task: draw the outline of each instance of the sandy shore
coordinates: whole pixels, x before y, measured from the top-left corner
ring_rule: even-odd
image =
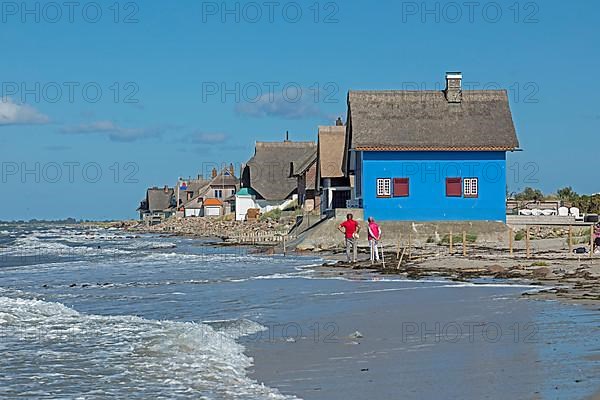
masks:
[[[527,288],[486,286],[462,288],[460,282],[454,289],[437,282],[430,287],[421,287],[427,281],[408,281],[405,287],[395,288],[385,286],[379,289],[334,294],[318,302],[319,307],[309,320],[295,320],[301,327],[320,321],[320,333],[316,338],[312,330],[302,337],[291,340],[280,333],[273,338],[247,343],[248,352],[256,361],[250,372],[252,377],[287,394],[309,400],[356,399],[484,399],[507,399],[584,398],[600,387],[600,381],[596,378],[600,365],[589,357],[598,355],[597,339],[583,349],[570,340],[578,339],[574,333],[591,334],[597,321],[597,314],[590,315],[588,309],[554,302],[533,302],[519,295]],[[475,320],[483,324],[468,332],[467,325]],[[487,331],[484,325],[500,329],[502,333]],[[349,272],[353,274],[372,274],[365,270]],[[512,328],[518,325],[518,336]]]
[[[395,253],[386,254],[388,260],[385,269],[382,263],[372,265],[363,255],[356,264],[349,264],[344,261],[339,261],[330,264],[335,267],[359,269],[375,269],[386,274],[398,275],[412,279],[419,279],[435,277],[442,277],[457,281],[476,281],[480,279],[497,279],[543,286],[541,290],[525,294],[531,298],[558,300],[565,302],[593,306],[597,306],[600,301],[600,262],[597,258],[581,257],[562,258],[552,257],[529,259],[522,257],[510,257],[491,254],[475,254],[465,257],[433,254],[430,250],[420,249],[409,259],[404,259],[399,266]],[[337,259],[346,260],[339,253]]]

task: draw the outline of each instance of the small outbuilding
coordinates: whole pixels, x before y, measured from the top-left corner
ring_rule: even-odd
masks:
[[[204,216],[207,217],[218,217],[222,215],[223,205],[222,201],[218,199],[212,198],[204,200]]]

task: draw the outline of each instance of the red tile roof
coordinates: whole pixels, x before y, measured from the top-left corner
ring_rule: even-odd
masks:
[[[220,200],[212,198],[208,199],[207,198],[204,202],[204,206],[222,206],[223,204]]]

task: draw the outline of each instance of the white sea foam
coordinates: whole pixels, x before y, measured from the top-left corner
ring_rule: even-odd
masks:
[[[539,286],[520,284],[504,284],[500,283],[494,284],[479,284],[464,282],[465,283],[438,285],[428,285],[393,288],[386,288],[367,290],[342,292],[320,293],[313,294],[313,296],[339,296],[344,295],[365,294],[372,293],[391,292],[413,290],[422,290],[433,289],[450,288],[454,289],[463,288],[472,288],[493,287],[500,288],[498,287],[531,289],[539,289]]]
[[[9,246],[0,250],[0,254],[23,256],[60,256],[65,257],[79,255],[93,256],[102,255],[108,255],[129,254],[132,252],[112,246],[99,247],[81,246],[71,246],[58,242],[45,239],[41,239],[38,235],[34,234],[23,237],[19,237]]]
[[[175,243],[167,242],[144,241],[140,241],[138,242],[131,245],[133,246],[128,246],[128,248],[135,249],[149,249],[153,250],[158,249],[170,249],[178,247]]]
[[[4,370],[10,366],[10,378],[0,376],[0,394],[7,397],[18,395],[27,397],[48,393],[60,398],[96,396],[123,398],[176,398],[181,397],[247,399],[284,399],[289,398],[248,378],[245,372],[252,363],[252,359],[243,354],[244,348],[234,339],[263,330],[259,324],[245,320],[207,324],[149,320],[132,316],[104,316],[83,314],[58,303],[16,298],[0,297],[0,327],[3,339],[0,343],[1,354],[0,367]],[[26,380],[30,376],[36,376],[25,385],[11,385],[7,379]]]

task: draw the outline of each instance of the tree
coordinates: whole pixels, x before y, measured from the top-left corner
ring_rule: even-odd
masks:
[[[515,195],[515,199],[519,201],[529,200],[530,201],[540,201],[544,199],[544,194],[538,189],[534,189],[530,187],[526,187],[522,192]]]
[[[580,209],[581,212],[586,213],[600,213],[600,195],[591,195],[593,196],[586,195],[582,195],[576,199],[574,203],[576,207]]]
[[[563,201],[572,203],[577,201],[578,200],[580,196],[573,190],[571,186],[557,190],[557,194],[558,198]]]

